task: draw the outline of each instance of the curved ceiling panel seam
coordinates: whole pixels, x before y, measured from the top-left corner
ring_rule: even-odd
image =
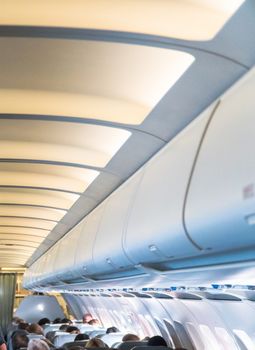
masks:
[[[251,67],[244,63],[234,58],[209,49],[198,46],[202,43],[199,41],[190,41],[171,38],[146,34],[142,34],[116,31],[110,31],[86,29],[50,27],[30,26],[8,26],[0,25],[0,37],[31,38],[56,39],[73,40],[78,40],[101,41],[113,43],[120,43],[134,45],[172,49],[178,48],[179,50],[191,53],[196,57],[196,52],[205,53],[209,55],[220,57],[223,59],[228,60],[250,70]]]
[[[34,220],[40,220],[50,222],[58,223],[59,221],[49,219],[38,217],[21,216],[13,215],[0,215],[0,218],[20,218]]]

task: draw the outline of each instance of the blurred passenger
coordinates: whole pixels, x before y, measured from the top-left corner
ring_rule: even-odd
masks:
[[[125,335],[124,335],[122,339],[123,342],[130,341],[140,341],[140,339],[137,335],[129,333]]]
[[[89,321],[88,324],[94,326],[99,326],[100,328],[101,325],[98,319],[93,319]]]
[[[41,335],[43,335],[43,331],[42,327],[38,324],[36,323],[32,323],[27,329],[28,332],[31,333]]]
[[[26,322],[22,320],[23,321],[19,323],[17,329],[20,330],[27,330],[29,326],[30,325]]]
[[[74,345],[69,348],[67,349],[70,350],[84,350],[84,347],[82,347],[84,346]]]
[[[59,329],[61,331],[66,332],[66,331],[69,326],[68,324],[64,324],[60,326]]]
[[[89,336],[87,334],[81,333],[79,334],[77,334],[77,335],[74,340],[74,341],[78,341],[89,340]]]
[[[89,320],[90,322],[93,318],[93,317],[90,313],[87,313],[83,315],[83,323],[89,323]]]
[[[61,320],[61,323],[71,324],[72,322],[70,319],[64,318]]]
[[[104,343],[101,339],[97,338],[93,338],[89,340],[86,344],[86,349],[89,348],[108,348],[108,345]]]
[[[79,334],[80,332],[79,328],[78,328],[74,326],[68,326],[66,330],[67,333],[74,334]]]
[[[107,327],[106,334],[113,333],[117,333],[121,331],[117,328],[118,327],[113,326],[108,328]]]
[[[26,348],[28,345],[29,339],[26,331],[16,331],[12,338],[12,346],[13,350],[16,350],[22,348]]]
[[[50,324],[50,320],[47,318],[43,318],[38,321],[38,325],[42,326],[46,324]]]
[[[62,323],[61,318],[56,318],[53,322],[53,324],[58,324]]]
[[[28,344],[27,350],[48,350],[50,349],[48,345],[44,340],[38,339],[31,339]]]
[[[156,336],[154,336],[149,339],[147,344],[149,345],[147,346],[163,346],[167,347],[167,344],[163,337],[162,337],[158,335]]]
[[[0,338],[0,350],[7,350],[7,349],[6,342],[5,344],[4,337],[3,339],[1,335]]]

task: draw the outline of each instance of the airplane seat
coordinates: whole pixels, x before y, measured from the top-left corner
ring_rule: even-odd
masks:
[[[27,333],[27,337],[30,339],[28,340],[35,339],[45,339],[45,336],[40,334],[32,333],[28,334]]]
[[[172,347],[158,346],[136,346],[131,349],[133,350],[173,350],[173,348]]]
[[[66,350],[70,350],[72,347],[77,346],[83,346],[81,347],[85,348],[86,344],[88,341],[89,340],[82,340],[78,341],[74,341],[63,344],[63,348]]]
[[[123,337],[126,334],[119,332],[115,332],[117,333],[111,333],[105,334],[101,336],[99,336],[103,342],[104,342],[110,347],[117,342],[121,342]]]
[[[52,331],[56,331],[59,330],[59,329],[62,324],[48,324],[47,327],[43,328],[43,332],[45,336],[48,332]]]
[[[95,329],[92,325],[82,324],[73,324],[75,327],[76,325],[77,329],[78,327],[81,333],[86,333],[86,331],[94,331]]]
[[[69,342],[73,342],[77,334],[63,333],[64,334],[59,334],[54,337],[53,342],[54,346],[58,348],[59,347],[63,346],[64,344]]]
[[[118,343],[117,347],[115,344],[111,347],[121,350],[130,350],[137,346],[145,346],[147,345],[147,341],[126,341],[124,342]]]
[[[99,337],[100,337],[106,334],[106,329],[97,329],[95,330],[91,331],[93,332],[87,332],[85,331],[84,333],[88,334],[90,338]]]
[[[54,337],[57,335],[66,334],[66,332],[62,331],[51,331],[47,333],[45,337],[53,343]]]

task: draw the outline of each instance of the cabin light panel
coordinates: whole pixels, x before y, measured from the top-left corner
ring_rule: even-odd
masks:
[[[42,0],[38,1],[30,0],[9,0],[4,3],[4,11],[0,11],[0,23],[4,25],[17,25],[74,28],[91,29],[145,34],[189,40],[211,40],[242,4],[244,0],[173,0],[169,1],[159,0],[151,0],[153,1],[141,0],[137,1],[131,0],[72,0],[62,0],[61,3],[57,0]]]

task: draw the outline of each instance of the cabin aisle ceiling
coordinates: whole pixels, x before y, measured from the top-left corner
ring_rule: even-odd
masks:
[[[251,1],[235,0],[222,1],[200,0],[186,1],[78,0],[45,1],[19,0],[0,0],[0,225],[0,266],[11,267],[28,266],[42,254],[140,167],[236,80],[247,71],[255,60],[254,48],[250,45],[251,33],[255,33],[255,25],[246,24],[246,14],[251,5]],[[238,45],[240,37],[229,37],[237,19],[247,30],[247,45],[245,54],[240,58],[237,50],[225,48],[225,40],[231,41],[230,46]]]

